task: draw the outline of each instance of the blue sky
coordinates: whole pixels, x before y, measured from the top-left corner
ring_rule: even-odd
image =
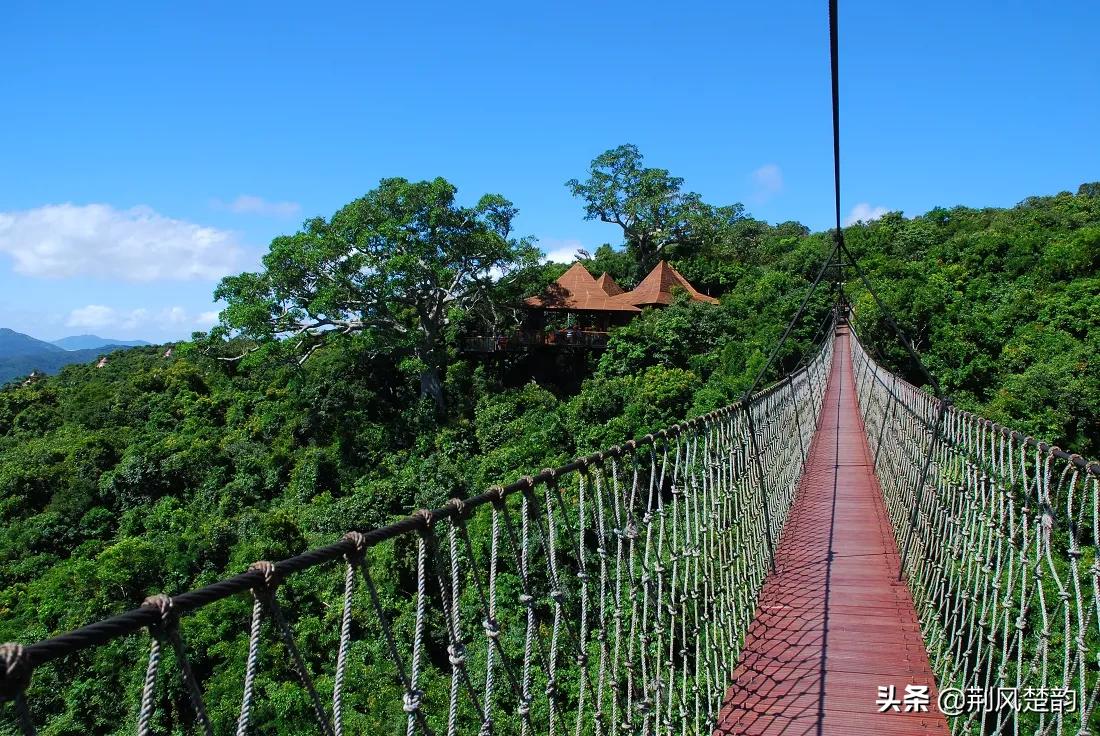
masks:
[[[387,176],[450,178],[466,203],[489,191],[503,193],[521,208],[518,228],[558,255],[620,239],[614,227],[587,221],[562,182],[583,174],[594,155],[626,141],[640,146],[649,165],[666,167],[715,205],[743,201],[752,214],[772,222],[797,219],[816,229],[828,227],[832,209],[827,46],[825,2],[343,3],[109,3],[18,3],[6,6],[0,41],[4,111],[0,122],[0,324],[47,339],[80,332],[162,340],[187,336],[213,319],[212,289],[221,275],[254,267],[273,235],[294,231],[305,216],[330,214]],[[1007,206],[1033,194],[1055,193],[1100,178],[1100,3],[957,2],[891,3],[840,0],[844,203],[848,217],[898,209],[914,215],[937,205]]]

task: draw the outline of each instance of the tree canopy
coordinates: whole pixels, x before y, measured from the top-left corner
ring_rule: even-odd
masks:
[[[684,179],[672,175],[665,169],[643,167],[643,155],[635,145],[625,144],[598,155],[591,163],[588,177],[584,182],[574,178],[565,183],[573,195],[583,200],[585,207],[585,219],[615,224],[621,228],[626,246],[637,263],[636,275],[644,275],[676,246],[691,247],[718,237],[720,232],[742,218],[744,209],[741,204],[719,207],[706,204],[698,193],[682,191]]]
[[[456,205],[457,188],[442,178],[418,182],[391,178],[382,180],[377,188],[340,209],[330,219],[311,218],[298,233],[273,239],[260,273],[246,273],[225,278],[215,291],[215,297],[226,301],[218,334],[236,333],[255,340],[291,339],[303,360],[324,344],[331,335],[369,331],[379,346],[409,350],[417,362],[421,393],[443,408],[442,375],[447,367],[445,332],[454,317],[488,299],[493,283],[534,262],[538,254],[527,240],[510,237],[516,208],[501,195],[484,195],[473,208]]]

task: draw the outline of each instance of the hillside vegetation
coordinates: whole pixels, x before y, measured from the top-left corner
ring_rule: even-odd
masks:
[[[221,327],[164,355],[162,349],[140,347],[113,355],[105,367],[68,366],[57,376],[0,390],[0,640],[29,642],[132,607],[150,593],[183,591],[242,570],[254,560],[282,558],[424,506],[431,507],[736,400],[751,382],[830,249],[830,236],[789,222],[773,226],[746,216],[739,206],[710,207],[624,146],[593,162],[593,172],[619,164],[677,194],[663,231],[679,234],[662,243],[631,240],[652,226],[623,227],[623,247],[601,246],[585,264],[629,286],[655,257],[668,258],[697,287],[722,298],[719,307],[685,301],[644,315],[614,333],[605,353],[560,360],[561,380],[534,382],[524,359],[490,360],[458,354],[457,337],[464,330],[512,326],[516,299],[549,283],[565,267],[537,264],[530,242],[510,235],[511,204],[496,194],[461,209],[449,183],[390,180],[330,218],[308,221],[300,233],[274,240],[263,272],[226,279],[218,292],[229,304]],[[957,404],[1086,455],[1100,452],[1100,186],[1030,199],[1011,209],[937,209],[909,220],[897,213],[846,229],[847,242],[886,303]],[[100,734],[132,731],[145,644],[131,639],[38,672],[32,694],[44,734]],[[249,602],[241,599],[220,610],[234,623],[200,613],[186,633],[201,673],[215,672],[205,686],[226,704],[211,713],[220,731],[229,728],[243,673],[241,650]],[[385,657],[376,636],[356,643],[357,678],[380,689],[348,695],[354,733],[393,730],[370,704],[382,692],[400,699],[399,688],[370,664]],[[310,709],[285,668],[262,673],[269,702],[254,716],[260,733],[302,733]],[[917,379],[869,296],[849,270],[846,287],[865,338],[891,365]],[[780,369],[792,368],[807,350],[832,301],[823,288],[780,358]],[[409,613],[408,550],[397,548],[383,594],[397,616]],[[331,640],[339,611],[306,605],[296,608],[295,628],[308,640]],[[418,284],[453,275],[468,259],[469,279],[455,278],[454,300],[418,302]],[[335,581],[307,574],[290,591],[296,600],[330,599]],[[411,221],[424,226],[417,253],[389,244],[385,236]],[[597,176],[572,184],[591,216],[604,219]],[[163,732],[178,732],[182,724],[161,713]],[[442,222],[451,241],[432,241]],[[387,277],[364,283],[363,268]],[[366,295],[370,309],[348,308]],[[294,330],[312,320],[317,330]],[[178,686],[168,697],[186,700]]]

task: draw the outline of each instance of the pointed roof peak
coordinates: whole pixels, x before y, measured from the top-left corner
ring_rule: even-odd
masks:
[[[626,311],[635,312],[640,311],[631,304],[613,301],[606,290],[606,284],[598,283],[581,262],[577,261],[540,295],[525,299],[525,305],[547,309],[560,309],[586,311]]]
[[[660,304],[666,305],[672,303],[673,299],[671,291],[674,287],[684,289],[694,300],[717,304],[718,300],[699,292],[672,266],[662,259],[632,292],[621,295],[618,299],[637,306],[653,305]]]
[[[596,281],[597,285],[609,296],[616,296],[624,293],[624,289],[605,271]]]
[[[558,280],[559,282],[568,278],[580,279],[586,281],[595,282],[595,279],[583,264],[579,260],[574,262]]]

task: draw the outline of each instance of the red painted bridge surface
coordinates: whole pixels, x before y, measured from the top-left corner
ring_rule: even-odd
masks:
[[[909,589],[898,580],[899,558],[858,408],[846,327],[838,328],[833,361],[820,421],[795,500],[776,552],[776,567],[766,581],[715,733],[723,736],[776,734],[785,736],[949,734],[946,719],[935,707],[937,692]],[[878,687],[894,686],[898,700],[904,700],[907,686],[928,686],[928,712],[878,712]]]

